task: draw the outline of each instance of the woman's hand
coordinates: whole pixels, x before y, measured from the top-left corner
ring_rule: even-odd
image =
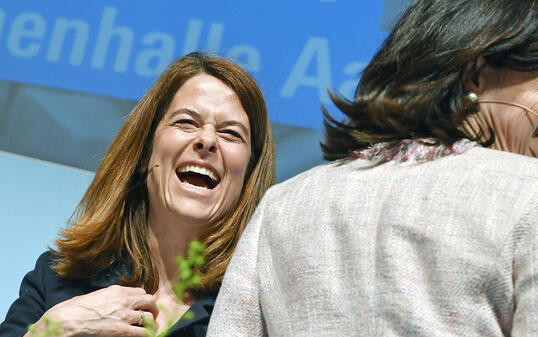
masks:
[[[98,336],[102,337],[111,336],[133,337],[138,336],[144,336],[144,330],[141,317],[154,319],[159,314],[154,296],[146,293],[144,289],[114,285],[85,295],[71,298],[52,307],[34,324],[38,336],[45,328],[44,317],[56,322],[60,322],[60,326],[63,331],[63,336]]]

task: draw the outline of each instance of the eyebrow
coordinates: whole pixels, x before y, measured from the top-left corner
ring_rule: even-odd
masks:
[[[250,138],[250,134],[247,127],[242,123],[238,121],[234,120],[226,120],[219,124],[222,126],[236,126],[240,128],[245,134],[247,138]],[[185,113],[191,116],[196,119],[201,119],[201,115],[197,112],[191,109],[185,108],[181,108],[176,110],[171,113],[170,118],[173,118],[179,114],[184,113]]]

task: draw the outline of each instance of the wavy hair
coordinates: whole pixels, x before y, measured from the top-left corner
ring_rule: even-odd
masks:
[[[467,69],[475,67],[477,59],[481,56],[493,67],[524,71],[538,71],[538,13],[536,0],[420,0],[414,2],[400,19],[362,74],[353,101],[334,93],[330,95],[336,107],[345,114],[344,121],[335,120],[324,107],[325,141],[322,145],[325,159],[332,160],[347,158],[351,151],[363,149],[375,143],[396,141],[407,138],[434,138],[440,143],[447,145],[465,137],[478,141],[484,146],[490,146],[494,140],[493,130],[481,130],[476,137],[467,135],[461,131],[462,123],[471,115],[478,112],[478,105],[467,98],[463,83]],[[490,135],[488,140],[481,141],[486,134]]]
[[[151,152],[155,130],[177,91],[187,80],[199,74],[208,74],[222,81],[235,92],[248,116],[251,130],[251,157],[247,169],[241,195],[231,210],[215,223],[211,224],[200,239],[207,244],[206,263],[202,271],[202,284],[198,290],[215,289],[221,281],[228,263],[243,230],[266,190],[274,183],[275,171],[274,145],[264,99],[260,89],[253,78],[240,67],[221,58],[208,56],[201,53],[192,53],[181,58],[169,67],[132,111],[113,141],[99,167],[92,182],[72,216],[67,227],[56,241],[58,258],[54,268],[61,276],[72,278],[85,278],[95,276],[113,264],[120,263],[129,266],[130,275],[121,275],[122,284],[130,286],[142,286],[150,293],[156,292],[159,282],[156,267],[152,261],[148,240],[148,194],[146,185],[147,165]]]

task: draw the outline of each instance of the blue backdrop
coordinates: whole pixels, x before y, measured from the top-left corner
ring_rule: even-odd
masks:
[[[194,50],[213,52],[241,61],[260,82],[268,98],[270,115],[273,122],[318,129],[322,127],[319,102],[328,103],[327,89],[332,88],[348,96],[352,95],[359,73],[387,34],[382,30],[384,2],[348,0],[335,1],[303,0],[295,1],[209,0],[187,1],[120,1],[25,0],[0,3],[0,78],[11,81],[22,82],[119,98],[137,100],[143,95],[166,66],[177,57]]]

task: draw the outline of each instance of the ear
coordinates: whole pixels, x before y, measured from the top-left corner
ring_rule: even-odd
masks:
[[[484,91],[487,84],[485,77],[484,68],[486,65],[486,61],[483,56],[479,56],[475,62],[469,64],[466,69],[464,75],[463,84],[466,90],[470,92],[473,92],[479,95]]]

